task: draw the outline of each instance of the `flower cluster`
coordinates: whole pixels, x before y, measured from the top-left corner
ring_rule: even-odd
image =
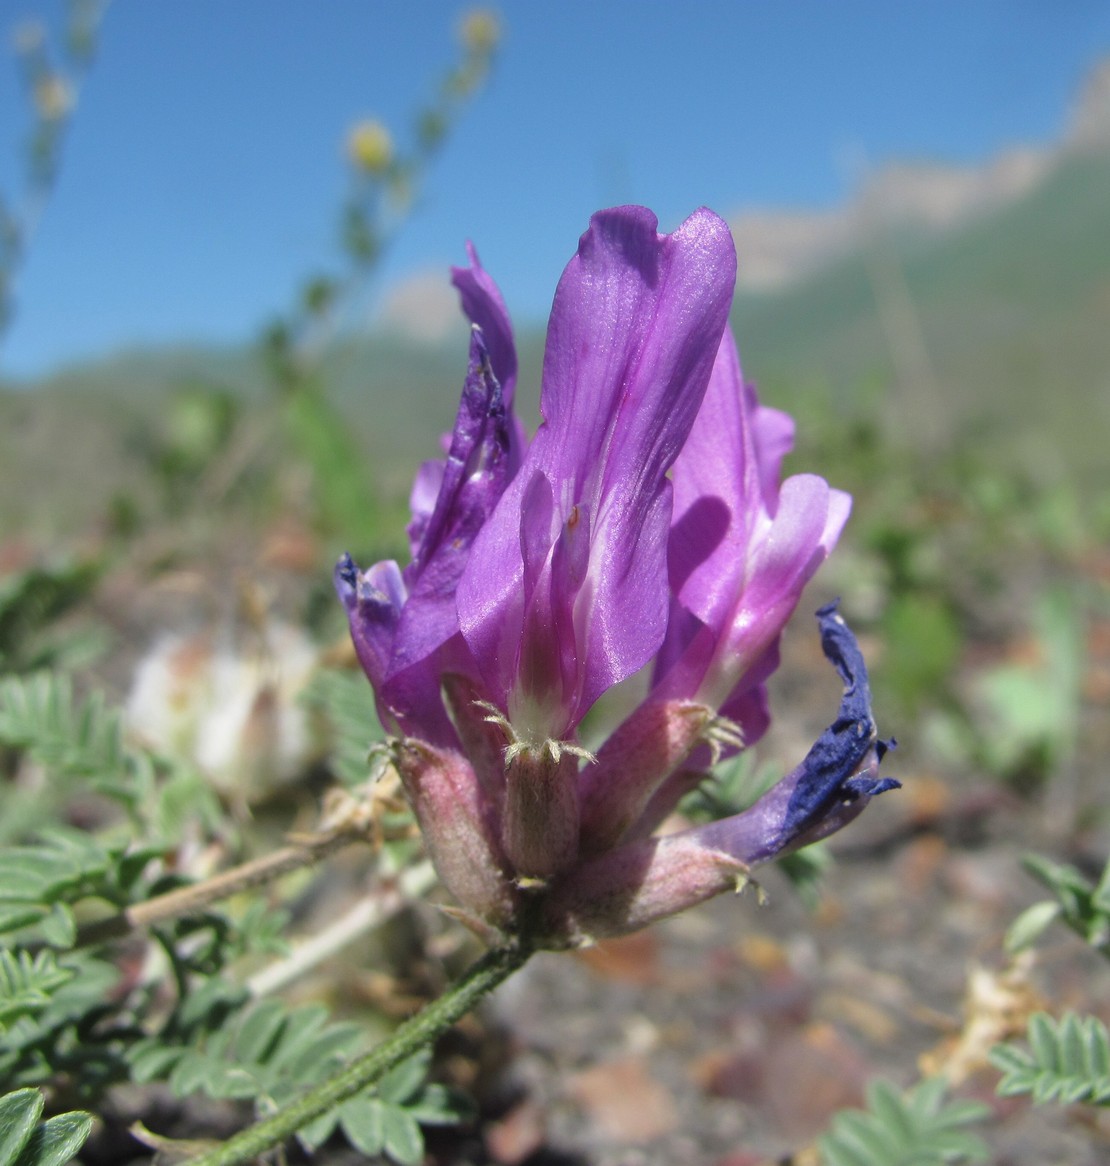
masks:
[[[898,783],[876,775],[886,745],[876,737],[865,667],[854,638],[832,605],[818,613],[824,651],[847,685],[838,716],[800,765],[743,814],[659,838],[652,833],[719,757],[754,742],[769,724],[764,682],[778,664],[779,635],[805,584],[832,549],[848,516],[850,499],[813,474],[779,479],[794,427],[787,415],[761,405],[743,379],[727,319],[735,281],[736,254],[726,223],[703,208],[666,236],[645,208],[624,207],[595,214],[558,286],[549,323],[541,396],[542,424],[529,442],[512,410],[518,363],[503,298],[474,253],[452,276],[472,328],[468,373],[447,457],[421,466],[412,492],[411,564],[381,562],[362,572],[344,555],[335,572],[360,661],[373,685],[383,723],[395,734],[394,759],[441,878],[472,925],[555,948],[628,932],[744,882],[750,867],[828,834],[852,820],[872,796]],[[648,694],[593,755],[578,740],[579,723],[603,693],[650,665]]]

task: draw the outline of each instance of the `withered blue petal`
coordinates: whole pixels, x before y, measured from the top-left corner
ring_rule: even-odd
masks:
[[[838,717],[821,735],[809,751],[800,768],[801,772],[787,806],[782,828],[784,840],[808,833],[838,802],[877,794],[900,786],[894,779],[856,775],[872,750],[879,762],[894,742],[879,742],[871,708],[871,694],[866,664],[855,637],[837,610],[838,602],[821,607],[817,613],[824,653],[840,674],[845,684]]]

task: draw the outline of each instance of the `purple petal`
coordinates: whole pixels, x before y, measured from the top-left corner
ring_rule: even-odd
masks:
[[[389,667],[395,636],[407,594],[400,569],[394,561],[381,562],[361,573],[349,554],[345,554],[339,559],[334,572],[335,589],[347,612],[352,641],[360,664],[379,696]]]
[[[571,599],[572,629],[559,631],[576,660],[574,690],[560,695],[561,712],[547,727],[551,736],[565,736],[602,691],[639,669],[660,646],[667,620],[666,542],[670,515],[670,489],[665,475],[686,438],[702,398],[727,314],[734,280],[735,255],[726,224],[709,211],[699,211],[670,236],[657,235],[655,217],[642,208],[621,208],[595,215],[558,287],[549,328],[541,405],[544,422],[529,449],[524,466],[481,533],[458,592],[461,629],[476,659],[488,662],[487,682],[506,705],[516,682],[524,612],[520,599],[524,570],[520,531],[529,521],[523,493],[537,470],[550,481],[560,529],[565,529],[576,506],[591,524],[586,580]]]
[[[756,692],[746,704],[741,698],[755,687],[754,669],[769,656],[808,579],[831,550],[848,515],[850,499],[813,475],[801,475],[777,486],[781,463],[793,441],[793,423],[785,414],[760,406],[752,387],[744,385],[733,337],[724,335],[704,401],[687,442],[674,466],[675,510],[668,555],[671,584],[676,597],[667,639],[656,662],[655,683],[661,695],[703,700],[757,727],[762,699]]]
[[[418,554],[434,512],[443,482],[446,466],[445,461],[436,459],[423,462],[416,474],[410,494],[410,511],[412,516],[407,528],[411,555],[414,559]]]
[[[517,376],[517,360],[510,317],[498,287],[482,266],[473,244],[467,242],[469,267],[452,267],[452,282],[458,291],[464,313],[471,322],[482,329],[489,351],[490,361],[494,374],[501,386],[507,408],[512,404]]]
[[[517,681],[509,700],[509,716],[519,737],[526,740],[543,740],[548,734],[548,724],[561,719],[561,710],[575,705],[579,696],[580,672],[577,658],[574,605],[587,575],[590,551],[590,517],[583,507],[574,506],[563,527],[552,529],[555,515],[551,485],[542,471],[536,471],[531,485],[525,493],[522,510],[520,540],[523,563],[523,614],[518,651]]]
[[[807,844],[840,829],[861,812],[870,798],[900,785],[896,780],[877,776],[878,765],[893,743],[879,740],[870,705],[870,692],[866,666],[853,634],[836,611],[836,604],[829,604],[817,613],[825,653],[846,683],[837,719],[822,733],[801,764],[744,813],[703,827],[700,834],[706,845],[727,852],[749,864],[759,863]]]
[[[493,375],[480,329],[473,329],[470,363],[447,459],[440,474],[425,467],[413,495],[421,498],[435,477],[439,477],[439,488],[433,511],[419,526],[420,538],[412,563],[403,572],[409,593],[396,634],[387,680],[424,660],[459,631],[454,595],[475,538],[503,491],[508,477],[509,422],[498,382]]]
[[[453,590],[474,537],[505,488],[508,478],[507,460],[510,436],[508,413],[500,386],[492,371],[483,333],[476,326],[472,331],[469,364],[447,458],[439,479],[439,488],[433,511],[424,526],[423,536],[406,571],[406,581],[411,582],[430,573],[437,576],[436,585],[439,591]],[[421,469],[425,481],[414,488],[414,495],[421,499],[435,476],[431,470]]]
[[[424,463],[412,492],[413,518],[409,528],[414,560],[400,574],[395,564],[379,564],[360,576],[348,557],[337,568],[337,587],[348,609],[356,650],[382,704],[405,732],[444,747],[457,742],[442,700],[440,674],[448,663],[458,672],[471,672],[459,634],[454,592],[476,535],[501,495],[508,479],[511,422],[479,328],[473,328],[469,366],[446,461]]]
[[[489,352],[490,364],[501,388],[506,409],[510,415],[508,453],[508,472],[510,477],[517,472],[527,443],[525,432],[519,418],[512,412],[518,371],[518,362],[509,314],[497,285],[483,268],[473,244],[467,242],[469,267],[452,267],[452,281],[459,293],[463,310],[468,319],[482,330]]]
[[[743,390],[747,413],[751,420],[754,447],[760,491],[765,504],[772,514],[777,510],[782,461],[793,449],[795,428],[793,419],[786,413],[759,403],[754,386],[746,383]]]
[[[714,627],[733,600],[738,577],[742,577],[747,552],[757,521],[769,511],[763,490],[755,444],[754,410],[746,407],[755,403],[754,393],[744,389],[737,350],[730,330],[725,330],[703,402],[689,436],[675,464],[673,478],[675,492],[674,517],[669,550],[670,585],[683,606],[704,623]]]

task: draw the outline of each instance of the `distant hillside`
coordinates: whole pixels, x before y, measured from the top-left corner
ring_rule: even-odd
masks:
[[[266,426],[263,414],[276,402],[255,347],[183,346],[135,351],[70,367],[34,383],[0,387],[0,539],[6,529],[33,527],[75,533],[105,514],[115,494],[132,495],[152,487],[142,452],[161,431],[167,397],[177,389],[200,386],[230,390],[242,399],[257,428]],[[395,498],[406,498],[416,463],[439,454],[438,436],[451,428],[466,370],[466,329],[459,344],[432,346],[377,336],[336,344],[318,368],[365,454],[374,478]],[[525,382],[538,387],[542,336],[521,341],[521,358]],[[522,401],[522,413],[535,426],[534,397]]]
[[[857,187],[842,204],[818,210],[742,208],[728,216],[741,258],[737,284],[743,291],[762,292],[783,290],[806,280],[834,260],[845,257],[867,243],[878,227],[938,236],[993,211],[999,211],[1033,191],[1038,184],[1077,155],[1098,155],[1110,151],[1110,57],[1104,58],[1090,71],[1075,95],[1070,113],[1055,141],[1010,146],[983,161],[958,164],[935,159],[889,160],[874,168],[863,166]]]
[[[816,393],[849,410],[878,407],[894,440],[940,443],[972,423],[999,458],[1034,457],[1049,470],[1104,482],[1110,421],[1110,152],[1071,155],[1028,193],[940,234],[901,228],[873,238],[797,285],[777,292],[739,291],[732,313],[746,372],[778,406],[798,409]],[[60,475],[74,483],[66,509],[74,526],[89,514],[101,514],[114,491],[142,489],[136,436],[157,428],[166,391],[184,384],[222,385],[242,393],[253,409],[265,409],[270,393],[254,349],[178,347],[128,354],[66,370],[34,386],[0,392],[0,463],[5,469],[0,521],[15,522],[49,504],[43,496],[43,477]],[[378,478],[394,497],[404,496],[416,460],[435,455],[437,435],[450,428],[465,370],[465,337],[437,346],[378,335],[345,342],[331,350],[321,368]],[[533,334],[522,337],[521,409],[534,426],[543,337]]]
[[[747,375],[788,392],[820,388],[846,403],[862,384],[891,386],[908,426],[943,433],[954,425],[987,417],[1006,430],[1034,430],[1089,468],[1105,465],[1105,433],[1110,422],[1110,154],[1071,157],[1026,195],[937,237],[905,231],[878,236],[799,285],[778,293],[739,293],[733,315]]]

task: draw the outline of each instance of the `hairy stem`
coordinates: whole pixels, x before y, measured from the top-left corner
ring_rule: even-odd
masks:
[[[183,1166],[238,1166],[281,1144],[298,1130],[380,1079],[391,1069],[431,1043],[477,1004],[479,1000],[525,963],[532,951],[524,944],[489,951],[442,995],[399,1027],[392,1035],[362,1057],[273,1116],[243,1131],[215,1149],[189,1160]]]

